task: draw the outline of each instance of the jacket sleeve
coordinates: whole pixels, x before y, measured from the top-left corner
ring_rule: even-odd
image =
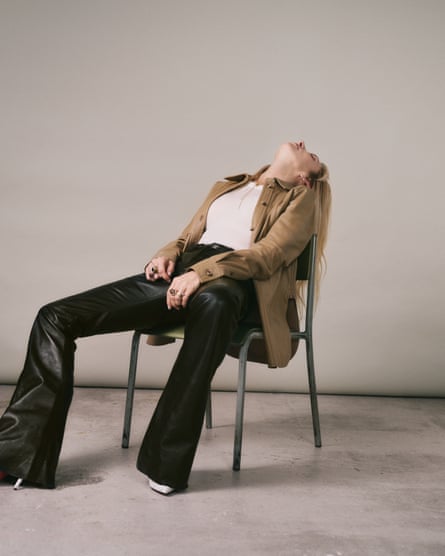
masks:
[[[315,195],[312,189],[302,186],[294,189],[294,196],[284,211],[270,224],[268,229],[264,230],[261,238],[248,249],[237,250],[219,254],[194,264],[192,268],[199,276],[201,284],[224,276],[240,280],[250,279],[265,280],[271,276],[282,266],[287,266],[293,262],[303,250],[315,229]]]

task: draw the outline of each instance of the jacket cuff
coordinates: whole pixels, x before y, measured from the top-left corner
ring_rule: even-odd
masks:
[[[223,276],[224,274],[220,267],[217,263],[213,263],[205,259],[191,266],[188,270],[193,270],[198,274],[201,284],[214,280]]]

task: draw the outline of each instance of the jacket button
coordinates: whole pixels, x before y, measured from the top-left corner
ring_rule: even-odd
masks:
[[[261,204],[263,205],[261,206],[267,206],[267,204],[264,200]]]

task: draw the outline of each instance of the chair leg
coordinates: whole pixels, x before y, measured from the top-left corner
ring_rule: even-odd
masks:
[[[307,364],[308,378],[310,394],[312,417],[315,447],[321,447],[321,441],[320,422],[319,417],[317,396],[315,376],[314,365],[314,361],[312,341],[309,337],[306,340],[306,352]]]
[[[236,472],[240,470],[241,453],[243,426],[244,404],[245,394],[246,372],[247,354],[250,343],[250,340],[241,347],[239,355],[239,368],[237,393],[236,414],[235,427],[234,448],[232,469]]]
[[[130,359],[128,380],[126,401],[123,432],[121,448],[128,448],[129,444],[132,415],[134,395],[138,355],[141,332],[135,331],[132,339]]]
[[[205,421],[207,430],[208,429],[212,429],[213,424],[212,421],[212,404],[211,389],[209,386],[208,395],[206,408]]]

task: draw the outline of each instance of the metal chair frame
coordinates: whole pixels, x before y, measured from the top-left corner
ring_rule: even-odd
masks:
[[[297,268],[297,280],[307,280],[304,326],[303,330],[291,331],[291,340],[301,340],[305,341],[308,379],[315,447],[321,447],[321,436],[314,363],[313,342],[313,320],[315,289],[317,235],[313,234],[307,247],[300,256]],[[249,346],[253,340],[264,339],[263,333],[260,327],[248,327],[241,323],[235,334],[233,343],[240,346],[235,427],[233,459],[233,471],[240,471],[244,413],[246,376]],[[136,374],[140,338],[142,334],[153,334],[160,335],[173,339],[184,339],[184,327],[180,326],[168,329],[135,330],[132,338],[127,393],[122,441],[122,448],[128,448],[129,443]],[[207,428],[212,428],[211,390],[209,390],[205,420]]]

